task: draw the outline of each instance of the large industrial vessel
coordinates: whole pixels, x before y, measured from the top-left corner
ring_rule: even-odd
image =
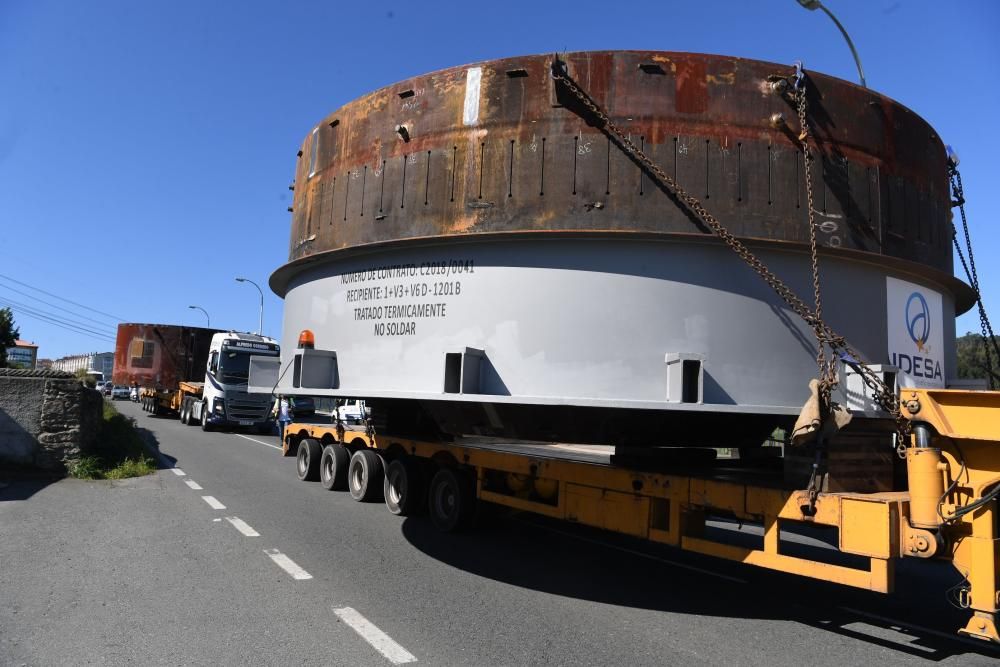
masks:
[[[813,303],[808,201],[813,202],[825,320],[869,362],[898,368],[902,386],[945,387],[954,369],[954,316],[972,305],[975,293],[953,276],[946,149],[932,128],[912,111],[874,91],[812,72],[804,78],[813,161],[804,161],[791,67],[739,58],[670,52],[609,51],[509,58],[442,70],[377,90],[336,110],[310,131],[299,150],[288,262],[273,274],[269,285],[286,300],[279,392],[366,398],[400,432],[422,422],[443,433],[634,445],[712,445],[757,442],[798,413],[817,368],[814,331],[604,126],[587,105],[551,75],[554,66],[567,73],[645,155],[694,197],[804,301]]]

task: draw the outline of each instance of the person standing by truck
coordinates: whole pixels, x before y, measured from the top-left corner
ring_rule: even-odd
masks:
[[[291,420],[289,405],[289,401],[286,396],[279,394],[276,399],[274,406],[272,410],[272,415],[277,419],[279,426],[279,438],[282,443],[284,440],[284,431],[286,426]]]

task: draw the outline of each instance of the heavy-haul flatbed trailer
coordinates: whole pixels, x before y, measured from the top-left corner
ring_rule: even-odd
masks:
[[[402,438],[342,424],[292,423],[286,426],[283,453],[296,456],[299,479],[322,482],[327,489],[347,489],[356,500],[384,499],[391,512],[404,515],[426,510],[437,527],[448,532],[471,524],[479,500],[620,533],[706,555],[882,593],[893,592],[895,563],[901,558],[949,560],[965,580],[958,599],[973,614],[962,634],[999,643],[996,620],[1000,596],[1000,547],[997,497],[1000,493],[1000,392],[974,392],[908,388],[900,394],[913,432],[905,451],[908,491],[870,493],[812,493],[804,489],[790,490],[760,479],[721,475],[707,468],[664,466],[659,470],[614,464],[608,457],[549,444],[505,443],[479,439],[456,442],[439,442]],[[865,566],[853,567],[782,552],[781,531],[799,525],[836,528],[838,552],[860,558]],[[763,542],[752,548],[716,540],[706,528],[707,517],[724,516],[763,525]]]
[[[204,391],[204,382],[180,381],[176,390],[164,390],[153,388],[142,388],[139,392],[139,401],[145,411],[155,414],[183,414],[183,408],[194,402],[200,401]]]

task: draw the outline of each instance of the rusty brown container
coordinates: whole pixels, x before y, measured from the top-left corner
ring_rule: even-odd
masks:
[[[115,384],[130,385],[137,382],[140,387],[173,390],[183,381],[203,381],[212,337],[221,330],[196,327],[160,324],[125,323],[118,326],[115,353],[113,380]]]

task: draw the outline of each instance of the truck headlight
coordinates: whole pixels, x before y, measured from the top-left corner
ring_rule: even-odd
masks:
[[[213,404],[213,408],[214,412],[219,413],[224,413],[224,400],[220,399],[216,399]]]

